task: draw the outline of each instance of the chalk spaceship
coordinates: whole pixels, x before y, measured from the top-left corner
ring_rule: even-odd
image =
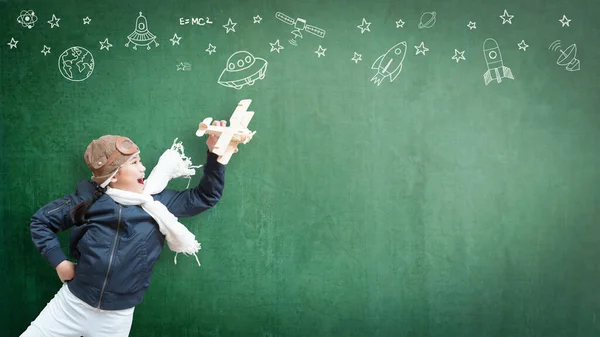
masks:
[[[504,66],[500,50],[497,41],[491,38],[489,38],[484,41],[483,46],[483,52],[485,57],[486,65],[488,69],[483,75],[486,87],[492,80],[497,80],[497,83],[501,83],[503,78],[514,79],[511,69],[505,66]]]
[[[436,22],[436,12],[434,11],[432,12],[426,12],[421,15],[420,20],[418,26],[419,29],[427,28],[431,28]]]
[[[146,46],[149,51],[150,47],[150,43],[154,43],[156,48],[159,44],[155,41],[157,37],[149,31],[146,18],[142,14],[142,12],[139,12],[139,16],[136,20],[136,26],[134,31],[128,37],[128,41],[125,45],[127,48],[131,42],[133,45],[133,49],[137,51],[137,46]]]
[[[217,82],[221,85],[239,90],[245,85],[253,85],[256,80],[262,80],[265,76],[268,64],[267,61],[261,58],[255,57],[250,53],[246,51],[237,51],[228,58],[226,67],[222,72]]]
[[[387,76],[391,82],[395,80],[402,70],[403,62],[406,53],[407,45],[405,41],[403,41],[395,45],[382,55],[378,57],[376,61],[372,64],[372,69],[377,69],[377,74],[370,80],[379,86]]]

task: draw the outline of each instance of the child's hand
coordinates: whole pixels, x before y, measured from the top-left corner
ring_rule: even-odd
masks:
[[[207,139],[206,143],[210,152],[212,152],[213,149],[217,142],[219,137],[218,136],[214,134],[210,134]],[[213,121],[213,126],[215,126],[226,127],[227,123],[224,119],[220,121]],[[237,145],[234,151],[234,152],[238,152]]]
[[[75,278],[75,264],[67,260],[65,260],[61,262],[61,263],[57,265],[56,270],[61,282],[65,283],[63,282],[69,281]]]

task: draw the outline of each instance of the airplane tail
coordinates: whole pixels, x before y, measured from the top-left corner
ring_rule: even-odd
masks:
[[[242,118],[240,122],[240,125],[246,128],[248,127],[250,121],[253,117],[254,113],[253,111],[247,111],[245,115]]]
[[[208,117],[210,118],[205,118],[199,125],[199,127],[196,133],[196,136],[201,137],[205,134],[208,128],[211,124],[212,120],[212,118]]]

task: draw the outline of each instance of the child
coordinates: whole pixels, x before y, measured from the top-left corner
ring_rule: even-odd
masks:
[[[225,167],[217,162],[217,156],[212,151],[218,137],[210,135],[206,142],[209,149],[202,179],[197,187],[181,191],[166,190],[151,196],[144,186],[145,168],[141,161],[138,147],[129,138],[116,136],[103,136],[89,144],[84,155],[86,163],[93,173],[92,182],[82,181],[78,185],[75,193],[52,202],[38,210],[31,219],[31,236],[37,248],[56,270],[63,286],[21,336],[25,337],[76,336],[128,336],[132,323],[134,307],[141,302],[148,287],[153,267],[160,255],[165,239],[170,248],[177,253],[195,254],[200,247],[193,234],[177,221],[177,217],[187,217],[195,215],[214,206],[220,200],[224,186]],[[77,264],[67,261],[55,232],[74,227],[71,233],[70,247],[71,255],[78,260]],[[226,121],[214,121],[213,125],[226,126]]]

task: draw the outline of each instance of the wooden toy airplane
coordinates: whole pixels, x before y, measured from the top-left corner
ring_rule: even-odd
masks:
[[[209,117],[204,119],[199,125],[198,131],[196,133],[197,137],[202,137],[205,133],[211,134],[215,134],[219,136],[218,140],[212,151],[219,156],[217,161],[223,165],[227,164],[239,143],[247,144],[256,132],[250,131],[247,127],[255,112],[247,110],[252,100],[250,99],[244,99],[239,102],[230,119],[229,126],[225,127],[215,126],[211,125],[213,119]]]

